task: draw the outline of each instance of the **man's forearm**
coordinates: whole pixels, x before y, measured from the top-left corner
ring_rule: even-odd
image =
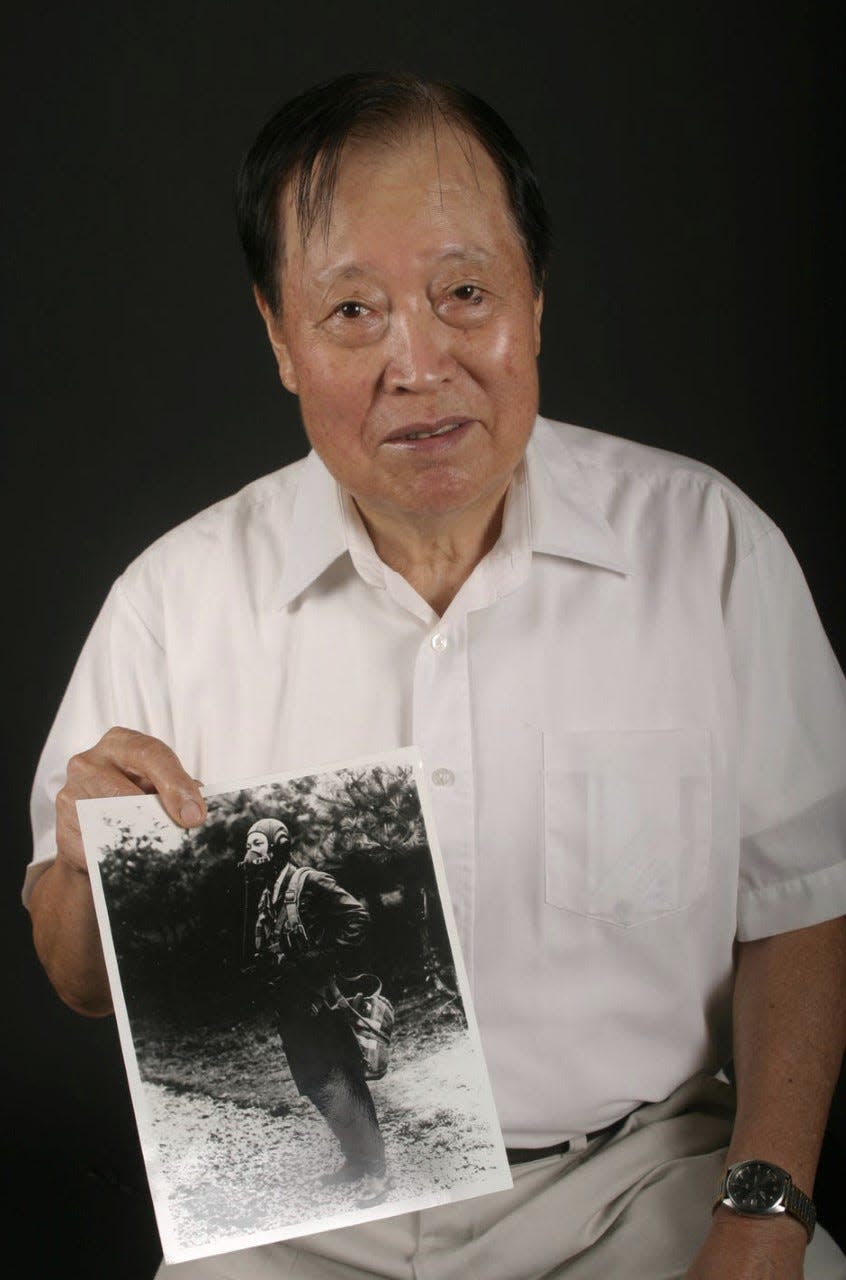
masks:
[[[113,1007],[90,884],[88,876],[58,860],[43,872],[33,888],[30,904],[35,949],[51,983],[63,1001],[78,1013],[93,1017],[109,1015]]]
[[[83,799],[157,793],[172,820],[185,828],[198,825],[208,816],[198,781],[190,777],[170,747],[160,740],[126,727],[114,726],[90,749],[70,758],[65,783],[56,795],[56,862],[43,872],[33,888],[29,904],[36,952],[59,996],[75,1011],[90,1016],[105,1016],[113,1009],[78,817],[77,802]]]
[[[737,1112],[726,1164],[754,1157],[779,1165],[788,1171],[799,1189],[811,1196],[828,1113],[846,1042],[846,918],[740,945],[734,995],[734,1061],[737,1089]],[[711,1229],[687,1274],[685,1280],[800,1280],[807,1237],[803,1225],[790,1216],[762,1219],[743,1217],[720,1205],[713,1217]]]
[[[826,1123],[846,1044],[846,917],[815,926],[739,945],[734,1001],[734,1064],[737,1087],[737,1114],[727,1162],[757,1157],[783,1166],[802,1190],[811,1194]]]

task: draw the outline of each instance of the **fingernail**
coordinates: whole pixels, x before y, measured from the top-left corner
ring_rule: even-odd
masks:
[[[189,827],[200,825],[203,820],[203,815],[202,811],[197,803],[193,801],[187,801],[181,808],[179,812],[179,817],[183,824]]]

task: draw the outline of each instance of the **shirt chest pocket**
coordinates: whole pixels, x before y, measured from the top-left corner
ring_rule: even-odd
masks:
[[[543,733],[545,896],[550,905],[628,928],[691,905],[703,889],[709,862],[711,838],[711,792],[710,737],[708,729],[677,729]]]

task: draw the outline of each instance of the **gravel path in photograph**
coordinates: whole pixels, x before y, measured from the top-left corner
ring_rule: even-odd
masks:
[[[291,1088],[286,1096],[287,1114],[275,1117],[266,1106],[252,1106],[147,1082],[143,1085],[147,1127],[141,1138],[150,1169],[154,1200],[161,1200],[179,1248],[195,1248],[214,1240],[278,1231],[290,1234],[289,1227],[305,1223],[300,1235],[339,1215],[356,1213],[356,1185],[323,1187],[319,1178],[342,1162],[337,1143],[313,1105]],[[395,1062],[382,1080],[369,1082],[386,1145],[387,1161],[394,1181],[385,1204],[433,1196],[448,1199],[447,1188],[471,1187],[495,1173],[498,1132],[482,1086],[482,1062],[466,1032],[456,1030],[431,1052],[407,1053]]]

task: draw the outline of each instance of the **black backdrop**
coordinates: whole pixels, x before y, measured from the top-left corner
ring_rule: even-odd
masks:
[[[294,402],[283,393],[252,302],[233,224],[231,188],[239,156],[271,109],[291,93],[345,70],[395,65],[462,82],[499,108],[532,152],[551,208],[558,243],[545,311],[542,411],[691,455],[727,473],[781,525],[800,559],[840,662],[846,656],[842,586],[843,513],[838,452],[842,415],[836,368],[843,338],[840,268],[843,6],[838,3],[695,3],[691,0],[580,0],[552,5],[553,21],[530,3],[360,3],[182,2],[22,6],[5,24],[3,268],[6,310],[3,498],[6,653],[3,945],[6,1027],[2,1082],[4,1209],[33,1256],[29,1274],[149,1280],[159,1253],[113,1021],[87,1022],[61,1007],[35,962],[18,890],[29,853],[28,792],[37,756],[82,641],[113,577],[156,535],[209,503],[305,451]]]

